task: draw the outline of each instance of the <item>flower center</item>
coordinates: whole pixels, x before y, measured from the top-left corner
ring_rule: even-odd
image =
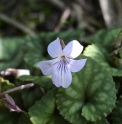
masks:
[[[64,59],[65,59],[65,58],[64,54],[63,56],[60,57]]]

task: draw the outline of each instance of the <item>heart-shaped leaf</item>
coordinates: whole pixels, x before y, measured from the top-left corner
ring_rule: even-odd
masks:
[[[96,61],[108,71],[108,72],[114,76],[122,76],[122,63],[118,61],[114,60],[114,58],[110,55],[111,54],[107,52],[104,48],[97,44],[91,44],[93,45],[89,45],[88,48],[87,46],[83,54],[92,58]]]
[[[81,124],[85,124],[88,122],[85,120],[92,121],[96,121],[100,120],[105,117],[111,112],[115,105],[116,95],[115,87],[115,83],[113,81],[112,77],[103,67],[98,64],[93,60],[84,56],[81,56],[81,58],[87,58],[87,61],[85,67],[80,71],[74,74],[73,73],[73,77],[72,84],[66,89],[60,88],[57,93],[56,98],[57,107],[60,112],[60,114],[66,118],[66,119],[72,123]]]
[[[68,122],[64,120],[62,116],[60,115],[59,114],[57,110],[56,111],[55,100],[55,95],[57,90],[55,89],[51,90],[42,98],[42,99],[35,103],[36,104],[32,106],[29,110],[29,114],[31,118],[30,118],[33,123],[34,124],[68,124]]]
[[[116,103],[116,106],[112,113],[112,116],[113,124],[121,124],[122,122],[122,97],[121,95],[119,99]]]

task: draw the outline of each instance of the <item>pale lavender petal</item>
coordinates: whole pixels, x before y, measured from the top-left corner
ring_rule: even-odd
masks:
[[[52,73],[53,65],[59,60],[57,59],[52,59],[54,60],[43,61],[39,62],[38,65],[44,75],[51,75]]]
[[[74,58],[78,57],[81,53],[83,49],[83,47],[78,41],[74,40],[70,42],[65,46],[65,48],[63,50],[64,54],[68,57],[70,58]]]
[[[77,72],[81,70],[85,65],[87,59],[75,60],[69,59],[69,61],[68,68],[69,68],[71,72]]]
[[[71,84],[72,80],[72,76],[70,71],[67,67],[67,65],[66,61],[62,60],[60,60],[54,67],[53,71],[52,72],[52,77],[53,85],[54,83],[56,87],[58,87],[62,86],[64,88],[70,87],[68,86]]]
[[[48,54],[53,58],[54,58],[58,57],[62,55],[62,48],[60,43],[60,39],[58,37],[56,40],[52,42],[48,45],[48,49],[46,50],[48,50]]]

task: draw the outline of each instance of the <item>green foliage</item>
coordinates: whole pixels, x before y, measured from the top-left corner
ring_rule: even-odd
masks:
[[[32,124],[29,117],[26,113],[22,113],[19,118],[18,124]]]
[[[106,49],[97,44],[91,44],[93,45],[89,45],[85,50],[83,54],[92,58],[96,61],[102,66],[111,74],[114,76],[122,76],[122,63],[120,62],[119,62],[118,58],[115,58],[114,60],[114,56],[110,55],[110,53],[108,53]]]
[[[112,116],[113,124],[121,124],[122,122],[122,115],[121,117],[122,113],[122,97],[121,95],[119,99],[116,103],[116,106],[114,110],[113,111]]]
[[[24,75],[20,77],[17,79],[23,82],[31,82],[29,81],[36,83],[34,84],[38,84],[38,85],[46,90],[49,90],[55,87],[52,83],[51,78],[52,77],[46,76],[30,76]]]
[[[95,122],[91,122],[87,124],[109,124],[109,122],[107,120],[103,119],[102,120]]]
[[[0,123],[3,124],[17,124],[18,120],[20,114],[18,113],[13,113],[9,112],[9,110],[3,106],[0,106]]]
[[[107,49],[105,50],[112,51],[114,48],[114,44],[113,44],[115,41],[118,35],[122,29],[120,28],[118,29],[112,29],[114,30],[109,29],[105,30],[105,29],[99,31],[95,34],[91,40],[91,43],[95,43],[96,44],[97,43],[101,45],[103,47]]]
[[[40,88],[38,87],[31,87],[33,88],[26,89],[22,91],[21,92],[22,98],[24,102],[25,108],[27,108],[27,109],[31,107],[37,100],[42,99],[40,98],[44,95],[43,94]]]
[[[55,89],[51,90],[40,100],[41,101],[36,102],[36,104],[29,109],[29,114],[31,118],[31,120],[33,123],[34,124],[38,124],[42,123],[43,124],[69,124],[56,112],[57,110],[56,111],[55,99],[55,95],[57,90]],[[40,111],[35,111],[35,109],[39,110]]]
[[[0,90],[1,93],[7,90],[11,89],[15,87],[15,85],[11,83],[7,80],[4,79],[0,77],[0,88],[1,92]],[[19,92],[13,92],[15,93],[11,93],[10,95],[14,100],[16,104],[17,102],[17,105],[20,105],[18,106],[23,108],[24,107],[23,102],[21,96]]]
[[[9,112],[9,110],[3,106],[0,106],[0,123],[3,124],[32,124],[30,120],[28,115],[24,113],[21,113]]]
[[[94,61],[92,59],[88,58],[87,61],[86,66],[79,72],[73,75],[73,78],[71,86],[66,89],[60,88],[57,94],[57,105],[60,112],[62,116],[63,116],[72,123],[76,123],[79,124],[81,123],[86,124],[87,121],[85,120],[91,121],[95,121],[100,120],[105,117],[111,112],[114,107],[115,102],[116,98],[115,85],[113,81],[112,77],[107,71]],[[80,57],[83,58],[87,58],[85,57]],[[84,119],[85,117],[86,119],[86,120]]]
[[[14,84],[10,83],[8,80],[4,80],[4,79],[0,77],[0,89],[1,91],[0,92],[3,92],[9,89],[14,88]]]
[[[3,102],[2,101],[1,99],[0,101],[0,123],[3,124],[32,124],[29,119],[29,117],[23,113],[19,114],[21,113],[10,112],[9,109],[8,109],[5,107]],[[11,83],[7,80],[2,79],[4,78],[0,78],[0,82],[1,90],[2,92],[12,88],[14,88],[14,84]],[[18,102],[20,103],[21,103],[20,107],[21,105],[22,107],[22,100],[21,102],[20,94],[16,93],[12,93],[11,95],[18,104]],[[25,119],[26,121],[22,123],[22,121],[24,121]]]
[[[4,70],[8,68],[17,68],[18,66],[22,61],[23,54],[22,50],[23,38],[7,38],[5,39],[0,39],[0,70]]]
[[[0,77],[0,91],[3,92],[21,85],[25,85],[29,83],[34,83],[35,85],[33,87],[11,93],[9,94],[15,102],[23,111],[19,113],[15,112],[10,112],[8,108],[4,104],[1,96],[0,103],[0,124],[121,124],[122,120],[122,110],[121,112],[122,104],[122,87],[121,83],[122,79],[122,39],[120,29],[107,30],[102,30],[95,34],[89,43],[91,44],[86,45],[85,49],[83,53],[84,55],[79,56],[77,59],[87,58],[87,61],[85,67],[77,73],[72,73],[72,82],[70,86],[66,89],[62,88],[57,88],[53,85],[51,76],[42,76],[41,70],[37,67],[37,63],[43,60],[47,60],[51,59],[47,52],[47,48],[50,42],[54,40],[58,37],[64,40],[65,44],[75,39],[79,41],[83,32],[77,31],[70,31],[55,33],[56,32],[45,33],[41,33],[34,36],[28,36],[20,38],[9,38],[0,40],[0,71],[9,68],[28,68],[31,72],[31,76],[26,75],[16,78],[15,76],[12,82],[10,80],[12,76],[8,77],[4,76]],[[31,9],[36,7],[32,5]]]

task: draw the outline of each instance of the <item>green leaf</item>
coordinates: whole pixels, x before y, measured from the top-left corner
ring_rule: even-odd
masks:
[[[103,29],[97,32],[93,37],[91,41],[91,43],[97,43],[103,45],[101,46],[107,49],[107,50],[112,51],[114,49],[114,45],[112,45],[115,41],[115,40],[117,37],[119,33],[122,29],[120,28],[116,29],[106,29],[108,30],[104,29]]]
[[[111,112],[115,105],[116,95],[115,87],[115,83],[113,81],[112,77],[103,67],[98,64],[93,60],[84,56],[82,56],[77,59],[87,58],[87,61],[85,66],[82,70],[78,72],[73,74],[72,84],[66,89],[60,88],[57,93],[56,98],[57,107],[60,112],[60,114],[72,123],[82,124],[86,124],[88,122],[85,120],[92,121],[96,121],[100,120],[105,117]]]
[[[26,113],[21,113],[18,124],[32,124],[29,117]]]
[[[32,82],[35,76],[25,75],[23,75],[17,78],[17,79],[22,82]]]
[[[33,123],[34,124],[68,124],[67,121],[64,120],[63,117],[61,117],[56,109],[55,100],[55,95],[57,91],[56,89],[52,89],[54,90],[50,90],[42,99],[35,103],[36,104],[32,106],[29,110],[29,114],[31,118],[30,118]]]
[[[122,122],[122,97],[121,95],[119,99],[116,103],[116,106],[113,111],[112,114],[112,116],[113,124],[121,124]]]
[[[14,88],[14,84],[10,83],[9,81],[4,79],[0,77],[0,86],[1,92],[0,90],[1,93],[9,89]]]
[[[0,106],[0,124],[17,124],[19,116],[21,115],[18,113],[13,112],[9,112],[9,109],[5,108],[7,107]]]
[[[92,58],[96,61],[102,66],[111,74],[114,76],[122,76],[122,63],[121,63],[114,61],[114,57],[113,59],[111,55],[110,57],[110,55],[104,48],[97,44],[93,44],[88,46],[87,46],[83,54]]]
[[[102,120],[95,122],[91,122],[87,124],[109,124],[109,123],[106,119],[102,119]]]
[[[20,77],[17,79],[23,82],[34,82],[34,83],[39,85],[39,86],[44,88],[45,90],[49,90],[54,88],[55,87],[52,82],[51,79],[51,77],[49,76],[32,76],[24,75]]]
[[[4,70],[8,68],[15,68],[19,65],[23,58],[22,46],[23,42],[23,38],[6,38],[4,39],[0,39],[0,70]]]
[[[34,82],[39,85],[39,86],[44,88],[45,90],[49,90],[54,88],[55,87],[53,83],[52,84],[51,76],[43,76],[39,77],[37,75],[34,79]]]
[[[31,88],[22,90],[21,92],[23,101],[24,101],[25,108],[27,109],[31,107],[33,105],[34,105],[35,102],[39,100],[40,100],[43,95],[42,91],[41,91],[40,87],[33,87]]]
[[[10,112],[9,109],[8,109],[5,107],[0,105],[0,124],[32,124],[30,120],[28,115],[24,113],[22,113]]]
[[[9,81],[2,78],[0,78],[0,88],[1,86],[0,90],[1,88],[1,93],[7,90],[11,89],[15,87],[15,85],[9,82]],[[22,110],[24,106],[23,107],[23,103],[20,92],[12,92],[14,93],[10,93],[10,95],[14,100],[17,105],[18,105]]]

